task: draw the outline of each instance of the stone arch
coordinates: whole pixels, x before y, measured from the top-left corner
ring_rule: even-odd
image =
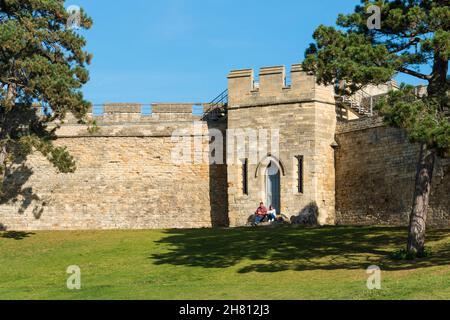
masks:
[[[278,158],[270,154],[262,160],[258,165],[256,169],[255,176],[257,183],[259,191],[259,196],[262,201],[267,205],[272,205],[276,208],[277,212],[281,212],[282,192],[281,193],[282,178],[286,176],[286,173],[284,165]],[[274,169],[276,168],[276,174],[268,174],[268,172],[271,168]]]
[[[264,174],[267,168],[271,162],[275,164],[279,169],[282,176],[286,176],[286,173],[285,168],[282,162],[276,157],[269,154],[268,156],[261,161],[259,163],[256,169],[255,176],[257,179],[260,175],[262,170],[264,170]]]

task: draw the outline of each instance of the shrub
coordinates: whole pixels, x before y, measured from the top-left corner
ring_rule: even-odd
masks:
[[[422,258],[426,258],[432,256],[432,252],[430,248],[425,248],[423,252],[417,253],[416,254],[409,252],[405,249],[398,250],[390,254],[391,259],[400,261],[403,260],[413,260]]]

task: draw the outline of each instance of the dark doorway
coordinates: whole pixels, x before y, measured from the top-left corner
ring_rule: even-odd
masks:
[[[277,211],[279,214],[281,211],[280,187],[281,177],[279,168],[272,160],[266,170],[266,204],[268,207],[272,205]]]

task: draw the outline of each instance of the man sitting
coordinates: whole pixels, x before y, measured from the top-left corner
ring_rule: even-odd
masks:
[[[266,207],[265,207],[263,202],[261,202],[255,213],[255,225],[257,225],[264,221],[264,220],[266,217],[268,212]]]

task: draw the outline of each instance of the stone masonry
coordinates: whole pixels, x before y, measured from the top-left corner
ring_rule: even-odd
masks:
[[[291,85],[286,85],[285,67],[273,67],[260,69],[259,87],[254,86],[253,70],[241,70],[232,72],[229,77],[228,129],[256,129],[279,130],[279,154],[275,157],[270,147],[267,153],[261,155],[256,163],[249,163],[248,171],[248,195],[242,192],[240,176],[241,163],[228,164],[228,176],[229,216],[231,225],[238,226],[246,223],[260,201],[265,201],[265,182],[268,159],[272,158],[281,171],[281,212],[288,216],[299,215],[305,208],[318,206],[319,222],[323,224],[333,224],[335,217],[334,154],[333,145],[336,123],[336,115],[333,88],[317,86],[314,77],[302,71],[300,65],[293,65],[291,72]],[[298,187],[297,156],[304,158],[304,173],[303,192],[299,192]],[[245,137],[238,137],[241,141]],[[250,153],[256,153],[255,149]]]
[[[411,208],[418,146],[409,143],[403,130],[385,127],[380,119],[373,117],[359,118],[357,112],[342,118],[342,106],[336,104],[333,88],[317,85],[313,76],[303,71],[299,64],[291,67],[290,84],[286,79],[286,69],[282,66],[261,68],[257,82],[252,69],[234,70],[228,76],[228,103],[225,117],[213,120],[192,114],[192,103],[153,104],[151,115],[143,115],[141,104],[106,104],[101,116],[89,115],[97,122],[98,130],[93,131],[69,118],[59,129],[56,144],[67,147],[76,160],[78,170],[72,174],[59,174],[40,154],[33,154],[6,179],[7,194],[0,202],[0,230],[54,230],[188,228],[245,226],[261,200],[278,199],[281,212],[290,218],[314,212],[320,225],[406,225]],[[439,159],[434,179],[429,214],[429,225],[433,227],[450,227],[450,160]],[[222,147],[224,162],[216,161]],[[206,112],[211,109],[211,104],[201,104]],[[181,153],[188,161],[175,161]],[[222,132],[222,141],[212,137]],[[268,137],[269,144],[259,143]]]
[[[398,129],[385,127],[379,118],[338,123],[337,140],[339,146],[336,150],[336,223],[344,225],[407,225],[412,207],[416,169],[419,153],[419,146],[408,142],[405,132]],[[450,160],[438,159],[434,174],[428,219],[428,226],[437,227],[450,227]]]
[[[85,126],[69,122],[59,129],[57,144],[67,147],[76,160],[78,170],[73,174],[58,174],[45,158],[36,153],[29,158],[25,166],[16,171],[8,180],[10,198],[0,206],[0,222],[4,229],[38,230],[111,229],[178,228],[208,227],[226,224],[226,206],[220,207],[211,197],[211,193],[226,193],[226,168],[207,164],[175,164],[172,160],[172,152],[177,143],[172,140],[173,131],[178,130],[188,139],[193,139],[192,122],[200,119],[192,115],[192,104],[181,104],[153,105],[153,116],[141,116],[140,105],[105,105],[103,117],[95,117],[100,131],[91,135]],[[209,153],[207,141],[203,140],[202,151],[207,157]],[[203,122],[201,135],[207,134],[208,126]],[[211,176],[217,183],[211,185]]]

